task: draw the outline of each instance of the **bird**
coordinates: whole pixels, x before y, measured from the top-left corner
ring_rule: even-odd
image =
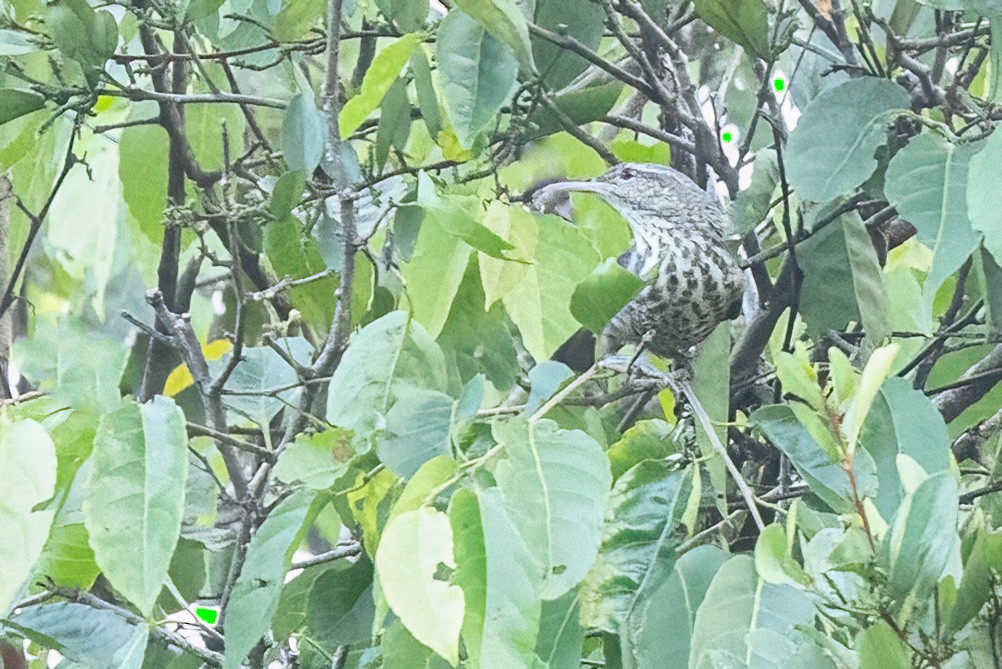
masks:
[[[745,279],[736,259],[725,242],[730,229],[728,218],[716,199],[679,171],[664,165],[621,162],[593,180],[552,182],[537,189],[531,195],[531,204],[539,211],[554,213],[570,218],[568,191],[583,191],[598,194],[622,215],[632,230],[633,244],[618,260],[621,265],[644,281],[644,288],[614,316],[601,335],[600,346],[606,353],[614,353],[627,344],[643,345],[650,352],[664,358],[687,361],[692,348],[705,340],[718,324],[739,316]]]

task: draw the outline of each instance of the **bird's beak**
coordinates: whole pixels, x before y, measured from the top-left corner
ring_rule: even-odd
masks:
[[[538,211],[557,214],[568,220],[572,219],[572,209],[569,197],[570,191],[589,192],[595,193],[603,197],[608,197],[609,191],[606,184],[594,181],[564,181],[549,184],[538,189],[532,196],[532,204]]]

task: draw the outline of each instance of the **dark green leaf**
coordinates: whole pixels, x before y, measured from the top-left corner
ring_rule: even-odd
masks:
[[[428,18],[429,8],[427,0],[376,0],[376,5],[386,18],[393,21],[403,32],[412,32],[420,29]]]
[[[0,88],[0,124],[3,124],[44,107],[45,98],[33,91],[9,88]]]
[[[697,611],[717,571],[728,560],[728,554],[715,546],[703,544],[681,556],[675,563],[671,573],[659,586],[640,592],[635,606],[628,620],[628,635],[630,652],[638,667],[657,666],[667,669],[688,669],[690,639],[693,633]],[[665,634],[664,630],[671,630],[671,634]]]
[[[315,581],[309,591],[306,616],[309,637],[317,642],[329,652],[333,653],[339,645],[353,645],[367,643],[370,639],[375,607],[372,594],[373,564],[364,556],[355,563],[340,561],[334,568],[324,571]]]
[[[592,272],[590,276],[576,287],[571,298],[570,311],[580,323],[596,334],[601,334],[608,322],[644,287],[644,281],[618,264],[615,259],[609,258]]]
[[[325,146],[324,118],[316,107],[311,91],[296,93],[289,102],[282,122],[282,148],[285,161],[290,170],[311,173],[320,163]]]
[[[641,593],[646,589],[655,589],[671,569],[679,539],[678,531],[692,492],[692,479],[690,471],[677,471],[664,461],[644,460],[618,479],[609,498],[598,556],[582,586],[581,596],[582,620],[587,626],[611,632],[618,630],[631,614]]]
[[[711,27],[723,36],[747,49],[752,54],[761,58],[767,58],[770,53],[769,26],[768,24],[769,10],[763,0],[695,0],[695,8],[700,17]]]
[[[589,49],[596,50],[603,35],[605,14],[600,3],[582,3],[575,0],[536,0],[535,24],[543,28],[575,39]],[[580,56],[541,37],[532,35],[532,50],[535,61],[543,80],[549,88],[556,91],[565,87],[590,66],[589,62]]]
[[[287,566],[303,532],[306,519],[316,493],[307,489],[299,489],[274,508],[254,534],[247,551],[243,567],[231,593],[224,630],[226,641],[224,669],[238,669],[245,657],[268,629],[278,605]]]
[[[322,0],[283,0],[281,9],[275,17],[273,31],[273,35],[276,40],[286,42],[302,38],[310,28],[325,18],[326,3]]]

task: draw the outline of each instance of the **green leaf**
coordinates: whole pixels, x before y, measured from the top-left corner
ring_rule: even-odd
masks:
[[[282,123],[281,142],[284,159],[290,170],[301,171],[310,174],[319,165],[324,153],[325,139],[325,120],[315,104],[312,91],[299,92],[291,98],[286,108]]]
[[[974,230],[968,216],[967,190],[969,178],[976,180],[974,174],[969,175],[969,165],[979,146],[970,144],[956,145],[933,133],[925,133],[914,138],[891,159],[885,177],[884,191],[888,200],[897,210],[900,216],[916,227],[918,239],[931,249],[934,254],[931,268],[926,276],[924,288],[926,308],[931,309],[932,300],[943,283],[958,269],[977,247],[980,235]]]
[[[334,653],[339,645],[367,644],[370,640],[375,608],[372,597],[373,564],[364,556],[356,562],[340,562],[332,569],[327,570],[317,578],[308,595],[306,618],[309,637],[330,652]]]
[[[499,111],[507,99],[516,81],[518,65],[504,46],[466,13],[454,9],[442,22],[437,37],[436,52],[443,99],[450,121],[462,148],[470,149],[479,134],[491,123],[495,122]]]
[[[377,436],[377,453],[380,459],[390,470],[404,478],[410,478],[423,463],[439,455],[449,456],[453,453],[450,437],[454,407],[454,400],[443,392],[421,389],[410,389],[398,395],[397,401],[386,414],[386,430]]]
[[[187,467],[187,438],[184,415],[170,398],[158,396],[148,403],[140,405],[129,403],[101,418],[95,438],[92,469],[83,506],[84,518],[97,563],[113,586],[123,594],[145,614],[149,615],[163,585],[180,532]]]
[[[868,179],[878,165],[873,153],[887,142],[887,126],[895,115],[909,108],[910,100],[907,92],[898,85],[884,79],[866,77],[851,80],[821,93],[807,106],[790,136],[785,157],[789,181],[802,199],[817,202],[825,202],[850,191]]]
[[[535,73],[536,69],[533,59],[532,50],[525,16],[514,0],[457,0],[457,6],[473,18],[490,33],[509,48],[520,66],[527,73]]]
[[[816,233],[799,247],[797,258],[804,275],[801,293],[801,313],[810,333],[815,337],[832,329],[841,331],[851,322],[862,323],[870,343],[879,344],[890,332],[888,317],[889,307],[883,281],[882,269],[870,238],[857,213],[842,216]]]
[[[140,669],[143,664],[149,630],[146,625],[134,625],[113,611],[92,608],[84,604],[66,601],[28,607],[11,618],[10,625],[42,646],[54,649],[69,660],[88,667],[115,667],[119,669]]]
[[[775,149],[761,149],[755,153],[754,167],[750,185],[737,196],[730,206],[730,219],[737,234],[742,235],[750,231],[767,217],[779,180],[779,174]]]
[[[185,105],[185,129],[188,141],[197,162],[203,170],[222,170],[226,164],[227,154],[231,163],[245,152],[244,142],[245,118],[238,105],[200,104]],[[226,142],[229,146],[224,145],[224,133]]]
[[[577,285],[587,277],[600,260],[598,254],[583,233],[572,224],[557,216],[547,215],[534,215],[538,231],[534,265],[529,268],[518,284],[503,295],[503,303],[520,332],[526,348],[537,361],[546,359],[571,335],[580,327],[570,310],[570,300]]]
[[[465,606],[462,630],[462,638],[473,667],[478,666],[481,653],[486,615],[486,605],[488,589],[487,568],[487,556],[480,504],[477,494],[466,488],[461,488],[454,493],[449,501],[448,512],[454,539],[454,554],[457,567],[452,580],[463,589]],[[541,582],[538,570],[524,569],[531,561],[519,536],[512,532],[515,541],[507,546],[519,554],[509,554],[510,559],[505,562],[494,562],[493,573],[497,575],[506,564],[512,568],[521,568],[525,573],[525,579],[512,579],[494,583],[492,598],[496,610],[498,597],[513,594],[517,599],[524,584],[537,583],[536,593]],[[533,601],[518,618],[492,617],[492,624],[516,623],[531,617],[527,614],[539,598],[533,597]],[[498,493],[489,491],[478,491],[481,495],[486,492],[494,496]],[[495,504],[504,513],[499,499]],[[492,552],[498,548],[494,542]],[[496,517],[492,522],[499,522]]]
[[[604,31],[605,12],[598,3],[582,3],[575,0],[537,0],[534,21],[540,27],[575,39],[589,49],[597,50]],[[532,35],[533,56],[543,80],[550,89],[555,91],[564,88],[589,67],[590,63],[582,57],[541,37]]]
[[[212,16],[217,15],[219,8],[224,4],[225,0],[190,0],[185,15],[185,22],[192,22]]]
[[[680,539],[679,529],[693,489],[691,471],[673,471],[671,465],[663,461],[645,459],[618,479],[609,498],[598,556],[591,568],[581,590],[582,621],[589,627],[615,633],[631,614],[642,591],[656,587],[669,571],[674,560],[674,550]]]
[[[570,88],[552,98],[553,105],[577,125],[583,125],[600,120],[608,114],[619,100],[623,89],[623,84],[617,80],[608,81],[600,79],[595,82],[580,88]],[[541,107],[532,112],[529,117],[529,122],[539,127],[534,136],[543,136],[564,131],[562,120],[548,107]],[[625,162],[659,162],[651,156],[624,156],[623,144],[618,140],[609,145],[616,156]],[[668,152],[667,145],[661,143],[645,148],[649,151],[664,149],[664,157]]]
[[[613,480],[617,479],[634,466],[644,460],[662,460],[679,451],[679,447],[675,441],[673,427],[663,420],[641,420],[628,429],[617,442],[612,445],[607,451],[611,466]]]
[[[0,29],[0,56],[17,56],[35,52],[41,49],[30,41],[27,35],[14,30],[4,29]]]
[[[575,288],[570,305],[571,312],[580,323],[596,334],[601,334],[608,322],[631,300],[638,294],[645,284],[641,279],[618,264],[617,259],[609,258],[601,264],[581,283]]]
[[[280,278],[301,279],[318,275],[328,269],[320,254],[316,240],[295,217],[289,216],[269,223],[264,228],[264,250],[275,272]],[[338,276],[331,275],[305,284],[291,287],[286,291],[286,295],[303,316],[306,322],[318,331],[327,331],[333,317],[335,301],[332,297],[339,284]],[[302,183],[302,172],[291,172],[283,176],[283,180],[290,175],[299,177],[293,188]],[[273,196],[272,204],[278,207]],[[301,191],[294,196],[299,198]]]
[[[899,344],[892,344],[875,350],[867,362],[858,385],[842,418],[841,428],[848,454],[852,455],[855,451],[865,418],[881,386],[891,372],[891,366],[899,348]]]
[[[471,261],[452,302],[447,320],[437,340],[448,357],[455,360],[461,379],[467,380],[483,373],[495,388],[506,391],[512,388],[520,372],[517,353],[511,333],[510,323],[501,304],[495,304],[486,310],[480,275],[483,271],[483,260],[481,260],[481,272],[477,272],[477,263]],[[517,263],[503,263],[513,266]]]
[[[414,79],[414,84],[418,103],[420,108],[422,119],[431,138],[437,138],[442,129],[441,108],[424,45],[417,45],[411,57],[410,66]]]
[[[233,587],[227,610],[224,628],[226,643],[223,667],[227,669],[238,669],[247,655],[266,631],[277,608],[286,570],[293,552],[297,547],[316,493],[307,489],[300,489],[284,499],[274,508],[254,534],[248,547],[243,567]]]
[[[483,225],[513,246],[509,257],[529,259],[535,256],[538,234],[537,224],[531,213],[522,207],[505,206],[502,202],[495,200],[488,205],[482,219]],[[485,301],[484,306],[488,308],[517,286],[529,271],[529,264],[513,262],[492,257],[483,252],[478,257]]]
[[[481,669],[505,669],[509,667],[535,668],[539,663],[535,651],[541,613],[541,596],[544,587],[543,576],[532,550],[526,543],[523,528],[518,526],[519,520],[507,510],[507,501],[497,487],[478,491],[481,524],[483,529],[486,585],[485,617],[481,642],[480,665]]]
[[[518,419],[493,424],[494,438],[504,447],[507,457],[498,464],[495,474],[509,514],[529,548],[545,570],[542,593],[543,599],[555,599],[571,589],[584,578],[596,556],[601,537],[602,518],[611,483],[608,461],[600,445],[584,432],[560,430],[550,419],[534,422]]]
[[[60,0],[56,4],[50,5],[45,12],[45,25],[57,49],[67,58],[77,61],[84,69],[85,75],[91,83],[96,83],[92,70],[103,66],[113,53],[118,41],[117,23],[111,13],[104,10],[94,11],[85,0]]]
[[[51,498],[55,491],[57,462],[55,446],[49,435],[39,423],[31,419],[11,421],[5,411],[0,410],[0,496],[4,501],[0,508],[0,522],[9,538],[0,545],[0,611],[6,612],[28,577],[45,544],[53,518],[53,510],[33,510]]]
[[[775,446],[788,456],[800,475],[809,485],[811,491],[838,513],[848,513],[854,510],[852,488],[845,470],[832,452],[838,449],[826,427],[817,416],[808,410],[795,410],[793,405],[769,405],[756,410],[749,419]],[[873,463],[858,453],[855,462],[857,485],[861,496],[870,494],[875,487],[875,480],[870,472]],[[822,445],[819,440],[830,442]]]
[[[964,564],[963,576],[956,597],[956,602],[946,621],[946,632],[955,632],[960,630],[978,615],[993,592],[995,575],[1002,571],[1002,534],[980,527],[974,539],[974,544]]]
[[[148,239],[159,244],[163,237],[163,223],[164,211],[167,205],[167,175],[169,144],[167,133],[161,126],[148,124],[129,127],[123,130],[119,142],[119,160],[118,173],[122,183],[122,194],[131,214],[139,224],[139,228]]]
[[[536,655],[543,661],[548,669],[579,669],[581,665],[582,649],[586,632],[580,623],[580,605],[577,592],[572,590],[556,600],[543,602],[540,618],[538,639],[535,650]]]
[[[427,0],[376,0],[376,5],[386,18],[393,21],[403,32],[410,32],[420,30],[424,25],[429,13],[429,6]]]
[[[89,544],[87,531],[78,514],[65,514],[78,522],[67,523],[61,516],[57,516],[38,562],[34,565],[33,580],[37,581],[48,578],[59,585],[84,589],[89,589],[101,571],[95,561],[94,553]],[[5,564],[9,566],[16,564],[13,560],[6,560]],[[19,547],[19,554],[23,554],[24,547]]]
[[[768,584],[760,581],[755,571],[753,558],[746,555],[738,555],[725,562],[716,573],[697,612],[692,633],[689,666],[693,669],[708,669],[721,666],[783,667],[798,651],[798,646],[808,642],[797,626],[811,626],[816,610],[808,596],[789,586]]]
[[[345,139],[355,131],[369,115],[378,108],[381,101],[401,73],[421,39],[420,34],[409,34],[400,38],[377,54],[365,75],[359,93],[345,104],[339,115],[339,122],[341,138]]]
[[[888,591],[891,597],[890,606],[900,623],[904,623],[927,606],[934,590],[958,545],[957,523],[958,519],[958,488],[952,472],[947,471],[931,475],[904,497],[898,512],[878,551],[879,564],[888,574]]]
[[[225,404],[243,416],[236,417],[237,421],[249,419],[261,425],[265,424],[282,408],[295,401],[301,389],[294,387],[298,378],[296,372],[283,357],[269,346],[243,347],[241,354],[241,361],[227,380]],[[284,349],[287,355],[302,364],[308,364],[313,350],[305,338],[298,336],[277,340],[276,344]],[[209,364],[214,373],[228,363],[232,352],[220,360]]]
[[[812,584],[810,578],[792,556],[790,552],[790,545],[783,525],[774,523],[767,526],[756,541],[754,555],[756,572],[764,582],[768,583],[801,587]]]
[[[271,194],[268,210],[275,221],[283,221],[290,216],[299,203],[303,196],[306,184],[306,175],[300,171],[289,171],[282,175],[275,184]]]
[[[377,169],[382,170],[389,155],[390,149],[394,147],[401,151],[405,150],[411,127],[411,111],[406,82],[402,79],[398,78],[386,93],[380,105],[380,114],[376,138],[376,150],[375,157]]]
[[[44,97],[32,91],[28,90],[9,88],[0,88],[0,124],[3,124],[27,114],[43,108],[45,101]]]
[[[411,260],[402,270],[409,287],[408,294],[410,307],[416,320],[426,327],[433,337],[439,335],[445,325],[468,264],[472,249],[458,237],[450,233],[436,216],[426,215],[422,223]]]
[[[881,667],[881,669],[907,669],[912,666],[912,654],[907,645],[885,620],[878,620],[862,631],[856,636],[855,645],[859,655],[860,667]]]
[[[327,419],[331,424],[355,431],[356,436],[369,434],[375,429],[378,418],[386,413],[396,400],[397,395],[407,386],[443,391],[447,388],[444,357],[440,349],[421,326],[404,311],[395,311],[367,325],[355,335],[330,383],[337,391],[328,394]]]
[[[769,27],[768,22],[769,10],[763,0],[695,0],[695,12],[712,28],[723,36],[747,49],[752,55],[766,59],[770,53]]]
[[[970,216],[971,227],[984,235],[984,246],[994,257],[997,262],[1002,263],[1002,217],[998,205],[998,185],[994,170],[1002,154],[1002,134],[993,133],[984,144],[984,148],[970,158],[969,169],[967,175],[967,209]]]
[[[272,473],[277,480],[287,484],[298,483],[315,490],[329,489],[342,476],[346,473],[349,463],[355,454],[349,435],[338,429],[329,429],[315,434],[301,434],[281,452]]]
[[[127,361],[128,351],[122,344],[95,331],[84,331],[78,323],[65,318],[58,326],[43,321],[39,322],[32,338],[19,340],[15,345],[15,358],[22,373],[34,382],[39,389],[49,392],[60,401],[80,410],[97,413],[117,407],[121,399],[118,384]]]
[[[456,566],[453,555],[453,536],[447,515],[426,507],[398,515],[389,522],[383,531],[376,554],[375,563],[381,588],[388,604],[414,638],[430,648],[455,666],[458,661],[459,637],[463,619],[464,601],[462,588],[450,583],[448,574],[455,570]]]
[[[639,667],[657,666],[666,669],[685,669],[689,666],[690,644],[698,609],[716,573],[730,556],[714,545],[701,545],[682,555],[675,563],[671,573],[657,588],[641,592],[627,623],[627,630],[630,653]],[[664,630],[672,630],[669,635]]]
[[[326,3],[322,0],[283,0],[281,9],[275,17],[272,35],[277,41],[288,42],[302,38],[321,19],[326,17]]]

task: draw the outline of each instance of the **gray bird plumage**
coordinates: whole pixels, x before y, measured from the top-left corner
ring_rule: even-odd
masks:
[[[740,304],[744,283],[738,263],[725,244],[729,223],[716,200],[681,173],[669,167],[650,164],[620,164],[594,180],[561,182],[544,186],[533,195],[532,201],[537,208],[567,214],[558,204],[559,196],[572,189],[597,193],[621,213],[632,229],[634,244],[620,260],[623,266],[647,282],[642,291],[614,317],[603,334],[606,350],[613,351],[627,343],[637,343],[648,333],[652,333],[647,348],[655,354],[666,357],[678,356],[705,339],[718,324],[734,316],[735,306]]]

